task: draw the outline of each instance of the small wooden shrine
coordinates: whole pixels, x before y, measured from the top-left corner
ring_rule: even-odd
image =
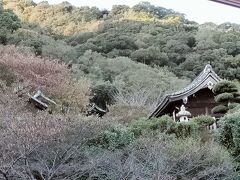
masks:
[[[29,98],[29,102],[31,103],[36,107],[41,110],[44,110],[48,108],[49,106],[49,104],[53,104],[56,105],[56,103],[52,100],[47,97],[39,90],[32,96],[28,94]]]
[[[192,81],[192,83],[183,89],[177,92],[171,94],[167,94],[158,105],[154,111],[150,114],[150,118],[153,117],[159,117],[166,114],[172,116],[174,121],[187,122],[191,117],[195,117],[201,115],[209,115],[215,118],[219,118],[222,114],[212,114],[211,109],[219,104],[214,101],[214,94],[212,91],[213,86],[221,80],[221,79],[214,71],[212,67],[208,64],[200,74],[197,78]]]

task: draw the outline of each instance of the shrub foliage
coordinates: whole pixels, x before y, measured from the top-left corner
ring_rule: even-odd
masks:
[[[233,103],[237,102],[238,97],[239,97],[238,93],[238,89],[236,85],[232,82],[230,81],[224,80],[222,81],[221,81],[214,86],[213,91],[216,95],[215,97],[215,101],[218,103],[220,103],[221,104],[217,106],[212,109],[212,112],[218,114],[216,113],[222,114],[226,113],[228,110],[232,108],[231,105]]]

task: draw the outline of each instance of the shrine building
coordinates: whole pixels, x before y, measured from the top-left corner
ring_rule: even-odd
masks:
[[[214,94],[212,91],[213,86],[221,80],[221,79],[214,71],[212,67],[208,64],[200,74],[200,75],[195,78],[190,85],[181,90],[171,94],[167,94],[157,106],[154,110],[150,115],[149,118],[155,117],[159,117],[166,114],[172,117],[175,122],[187,122],[190,118],[195,117],[201,115],[208,115],[213,117],[217,120],[222,114],[214,114],[210,111],[219,104],[214,101]]]

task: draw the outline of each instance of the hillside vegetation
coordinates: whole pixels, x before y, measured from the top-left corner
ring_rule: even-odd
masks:
[[[143,2],[131,7],[124,5],[113,6],[111,10],[101,10],[96,7],[75,7],[67,2],[55,5],[50,5],[45,1],[37,4],[30,0],[2,0],[0,7],[0,164],[0,179],[10,180],[21,179],[53,180],[64,179],[159,179],[167,180],[192,179],[239,179],[239,156],[240,148],[238,140],[240,136],[239,129],[239,115],[240,109],[238,105],[231,108],[221,120],[220,127],[218,133],[209,132],[205,130],[205,126],[212,122],[212,118],[207,116],[196,117],[189,124],[175,123],[167,116],[149,120],[147,117],[165,93],[173,92],[184,87],[201,72],[205,65],[210,63],[218,75],[233,82],[235,87],[234,96],[238,94],[240,75],[240,25],[228,23],[217,25],[211,23],[199,24],[188,20],[179,12]],[[39,89],[58,104],[45,111],[38,111],[27,102],[28,94],[32,94]],[[110,112],[101,118],[94,116],[86,116],[86,106],[90,103],[94,103]]]

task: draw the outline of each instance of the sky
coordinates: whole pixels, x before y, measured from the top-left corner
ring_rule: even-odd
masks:
[[[218,24],[225,23],[223,22],[228,22],[240,24],[240,9],[233,7],[221,4],[206,0],[145,0],[156,6],[159,6],[171,9],[185,14],[187,19],[195,21],[201,24],[207,22],[212,22]],[[96,6],[101,9],[106,9],[110,10],[113,5],[117,5],[122,4],[132,6],[137,4],[143,0],[104,0],[106,1],[100,0],[66,0],[76,6]],[[64,0],[47,0],[51,4],[57,4],[62,2]],[[34,0],[34,2],[40,2],[43,0]]]

